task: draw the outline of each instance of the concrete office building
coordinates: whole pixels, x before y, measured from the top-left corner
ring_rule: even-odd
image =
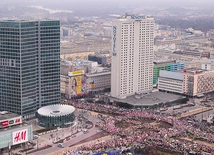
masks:
[[[183,73],[181,72],[175,72],[163,70],[160,70],[160,74],[158,80],[158,88],[159,90],[163,90],[168,92],[172,92],[180,94],[183,94]]]
[[[105,64],[103,65],[107,64],[107,57],[104,55],[88,55],[88,60],[97,62],[99,64]]]
[[[205,93],[213,92],[214,90],[214,70],[207,71],[193,68],[189,69],[184,70],[183,89],[184,94],[192,96],[200,96],[204,94]]]
[[[60,22],[48,20],[46,21],[0,21],[0,91],[0,110],[13,112],[23,116],[24,119],[34,117],[37,109],[42,106],[60,103]]]
[[[204,93],[214,92],[214,70],[212,70],[208,71],[194,68],[188,68],[190,69],[186,69],[181,72],[173,72],[161,70],[160,73],[160,75],[158,81],[158,89],[164,91],[172,92],[186,95],[191,96],[203,96]]]
[[[103,72],[98,72],[90,74],[87,74],[87,91],[92,94],[94,94],[102,92],[109,91],[111,86],[111,71],[105,71]]]
[[[214,70],[214,61],[212,60],[207,60],[207,61],[202,63],[201,65],[201,69],[206,70]]]
[[[149,17],[143,16],[129,15],[125,15],[113,21],[112,32],[112,53],[111,72],[112,70],[111,79],[111,96],[117,98],[125,98],[128,96],[134,95],[137,92],[147,92],[152,90],[153,70],[153,66],[154,50],[153,52],[154,44],[154,19]]]

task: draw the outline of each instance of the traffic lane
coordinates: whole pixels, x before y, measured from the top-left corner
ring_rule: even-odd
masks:
[[[94,128],[88,130],[90,131],[86,134],[77,135],[75,138],[70,138],[72,139],[66,142],[64,142],[64,146],[66,147],[70,147],[69,146],[74,144],[80,141],[90,137],[96,134],[97,132],[96,130],[98,129],[94,127]],[[53,144],[53,147],[43,150],[30,154],[33,155],[38,155],[51,153],[62,149],[63,148],[58,147],[57,144]]]
[[[204,118],[205,117],[209,117],[207,116],[213,115],[214,117],[214,110],[209,110],[211,111],[207,111],[196,115],[195,116],[197,120],[202,120],[202,116]]]
[[[45,134],[40,136],[38,142],[40,144],[39,147],[42,147],[43,145],[52,144],[53,138],[51,138],[51,134],[53,137],[57,137],[64,138],[72,134],[73,131],[71,131],[71,127],[67,127],[69,128],[63,128],[60,130],[53,132]],[[100,121],[100,119],[90,115],[83,113],[83,115],[86,119],[90,121],[94,124],[98,121]],[[37,140],[36,141],[37,143]]]
[[[83,133],[79,135],[78,133],[77,136],[78,137],[72,138],[70,138],[72,139],[64,143],[65,147],[69,147],[69,146],[74,144],[80,141],[90,137],[96,134],[97,133],[97,129],[93,124],[93,128],[92,128],[87,131],[90,131],[86,134],[83,134]],[[53,147],[43,150],[33,153],[31,154],[34,155],[38,155],[51,153],[62,149],[63,148],[60,148],[56,145],[58,144],[53,144]],[[85,117],[94,124],[98,121],[102,121],[99,118],[92,116],[89,114],[83,113],[84,118]]]
[[[174,112],[181,112],[193,110],[200,108],[201,108],[203,107],[199,105],[195,105],[195,106],[180,108],[182,109],[174,109],[173,111],[173,107],[169,107],[168,110],[164,111],[161,112],[165,113],[169,113],[172,114]]]

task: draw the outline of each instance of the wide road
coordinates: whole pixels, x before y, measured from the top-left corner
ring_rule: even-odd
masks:
[[[177,117],[180,118],[182,118],[187,117],[193,115],[200,114],[198,113],[203,113],[209,111],[213,109],[212,107],[204,107],[196,109],[195,109],[185,113],[182,113],[181,116]]]
[[[84,134],[81,132],[75,135],[77,136],[66,142],[64,142],[64,146],[66,147],[70,147],[69,146],[74,144],[80,141],[90,137],[96,134],[97,132],[97,128],[93,126],[94,127],[88,130],[89,132],[85,134]],[[60,148],[56,145],[58,144],[53,144],[51,148],[46,149],[36,152],[29,154],[32,155],[43,155],[51,153],[59,150],[63,148]],[[98,121],[101,121],[96,117],[92,116],[88,114],[84,114],[84,117],[88,117],[86,118],[94,124]]]

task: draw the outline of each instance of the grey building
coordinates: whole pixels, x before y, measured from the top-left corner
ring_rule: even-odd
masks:
[[[105,64],[103,65],[107,64],[107,57],[106,56],[98,55],[88,55],[88,60],[97,62],[99,64]]]
[[[60,103],[60,21],[52,21],[0,21],[0,110],[13,112],[23,116],[24,119],[29,118],[34,116],[37,109],[42,106]]]

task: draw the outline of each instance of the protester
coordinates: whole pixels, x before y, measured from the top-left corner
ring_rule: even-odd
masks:
[[[152,111],[128,109],[118,107],[111,105],[106,105],[94,103],[78,102],[70,102],[74,107],[79,108],[85,110],[94,111],[99,113],[98,117],[105,123],[97,126],[102,130],[107,132],[112,135],[113,139],[103,142],[99,142],[82,146],[76,150],[70,151],[63,153],[66,155],[74,155],[79,154],[78,151],[86,151],[85,154],[92,152],[105,151],[110,149],[119,148],[124,148],[133,147],[134,144],[139,144],[143,146],[149,146],[157,148],[161,148],[167,150],[172,150],[180,153],[193,151],[199,153],[206,152],[210,153],[214,152],[214,148],[191,141],[187,141],[180,138],[185,137],[195,139],[202,140],[208,143],[214,143],[214,132],[211,130],[202,130],[199,128],[195,128],[194,124],[189,124],[188,119],[179,120],[174,117],[169,117],[161,115],[156,114]],[[170,127],[162,127],[148,122],[156,122],[156,124],[164,124]],[[125,127],[115,124],[121,123],[126,125],[126,129]],[[103,114],[110,115],[107,117]]]

